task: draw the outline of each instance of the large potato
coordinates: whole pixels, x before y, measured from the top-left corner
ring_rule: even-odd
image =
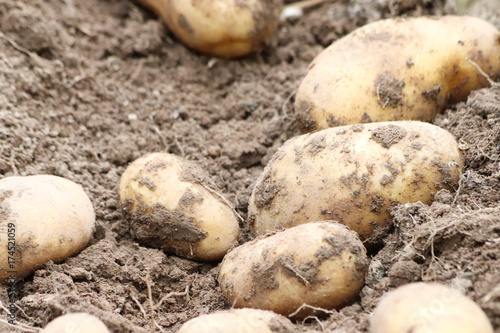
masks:
[[[495,80],[500,73],[500,43],[498,30],[488,22],[474,17],[445,16],[438,18],[425,17],[388,19],[369,24],[336,41],[314,59],[298,89],[295,105],[297,115],[305,130],[322,129],[339,125],[398,120],[414,120],[429,121],[448,104],[464,100],[471,90],[489,85],[487,80],[466,58],[471,59]]]
[[[155,12],[163,21],[176,37],[189,47],[206,54],[223,57],[240,57],[258,49],[264,44],[270,41],[277,26],[282,6],[282,0],[249,0],[243,1],[233,0],[134,0]]]
[[[140,158],[129,165],[122,176],[120,184],[120,203],[125,216],[129,220],[131,231],[140,243],[163,249],[183,257],[207,261],[217,260],[221,259],[231,246],[236,245],[239,232],[239,225],[233,209],[226,203],[210,181],[195,165],[174,155],[166,153],[153,153]]]
[[[376,228],[387,226],[390,221],[389,207],[394,204],[420,201],[428,205],[432,201],[434,193],[443,188],[451,190],[457,185],[463,164],[456,140],[449,132],[431,124],[413,121],[397,121],[336,127],[296,137],[288,141],[278,150],[257,181],[249,202],[249,219],[253,232],[258,235],[283,228],[287,228],[311,221],[332,219],[342,223],[357,231],[363,240],[370,238]]]
[[[0,282],[4,282],[8,279],[25,277],[49,261],[59,262],[77,253],[87,245],[93,233],[95,225],[95,216],[92,204],[81,186],[71,181],[60,177],[48,175],[37,175],[21,177],[6,177],[0,181]]]
[[[221,288],[229,303],[238,308],[247,307],[273,311],[279,314],[300,318],[313,314],[323,314],[313,308],[331,309],[340,307],[352,301],[358,294],[364,282],[364,278],[368,263],[366,251],[357,234],[343,225],[330,221],[322,221],[298,226],[264,238],[254,240],[234,249],[226,255],[220,267],[219,280]],[[301,305],[308,305],[300,309]]]
[[[454,289],[435,283],[413,283],[398,288],[383,297],[370,318],[370,333],[472,333],[493,333],[493,329],[486,315],[477,304]]]
[[[275,333],[279,332],[284,333],[289,333],[294,332],[294,327],[290,321],[286,318],[269,311],[265,311],[256,309],[231,309],[200,316],[186,322],[180,329],[178,333],[240,333]]]

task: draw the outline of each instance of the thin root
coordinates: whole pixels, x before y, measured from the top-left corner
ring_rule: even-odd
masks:
[[[162,304],[163,302],[169,298],[176,296],[184,296],[188,295],[191,284],[188,284],[183,292],[171,292],[162,297],[160,300],[154,307],[155,310],[159,308]]]
[[[305,285],[309,285],[310,283],[309,281],[298,272],[297,271],[294,267],[288,264],[285,264],[285,267],[289,269],[298,277],[303,281]]]
[[[470,59],[466,57],[465,59],[478,70],[480,74],[481,74],[487,79],[491,86],[500,87],[500,83],[494,82],[487,73],[484,72],[477,63]]]
[[[146,277],[145,281],[147,287],[150,312],[151,327],[152,333],[156,332],[156,327],[157,325],[154,318],[154,305],[152,297],[152,287],[153,283],[152,281],[148,270],[146,270]]]
[[[333,0],[303,0],[301,1],[295,2],[284,6],[283,10],[292,7],[298,8],[303,10],[323,3],[330,2]]]
[[[132,300],[134,301],[139,308],[139,309],[143,315],[147,320],[148,316],[146,312],[140,303],[134,295],[131,295]]]
[[[336,312],[318,307],[312,306],[305,303],[303,303],[297,310],[292,313],[288,315],[288,317],[292,317],[299,313],[301,310],[305,309],[305,308],[323,312],[329,314],[333,314]]]

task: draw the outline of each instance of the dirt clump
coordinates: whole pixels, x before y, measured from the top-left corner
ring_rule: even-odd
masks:
[[[407,131],[402,127],[396,125],[388,124],[390,125],[383,126],[376,129],[372,132],[371,139],[378,143],[385,148],[390,148],[392,145],[397,143],[407,135]]]
[[[390,107],[394,108],[397,107],[402,99],[402,92],[405,85],[404,80],[400,79],[396,79],[392,77],[384,75],[380,75],[375,81],[375,93],[378,99],[379,104],[384,110],[386,107]]]

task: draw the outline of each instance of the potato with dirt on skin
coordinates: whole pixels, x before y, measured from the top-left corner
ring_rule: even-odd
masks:
[[[488,81],[468,59],[474,62],[495,81],[500,75],[500,35],[495,27],[482,19],[463,16],[445,16],[438,17],[393,18],[374,22],[359,28],[346,36],[334,42],[313,60],[297,91],[294,109],[305,132],[336,126],[360,123],[405,120],[430,121],[448,105],[464,101],[472,90],[488,86]]]
[[[257,181],[249,202],[249,219],[253,233],[257,235],[317,220],[335,220],[358,232],[362,240],[369,240],[373,244],[382,233],[375,233],[378,228],[388,227],[391,220],[389,210],[392,205],[420,201],[428,205],[432,202],[434,193],[441,189],[452,190],[457,187],[463,164],[462,157],[455,139],[449,132],[432,124],[414,121],[396,121],[335,127],[290,139],[277,151]]]
[[[59,262],[81,251],[88,243],[93,233],[95,226],[95,213],[91,202],[81,186],[65,178],[49,175],[37,175],[33,176],[16,176],[6,177],[0,180],[0,228],[2,232],[0,236],[0,282],[5,282],[23,278],[36,270],[49,261]]]
[[[178,39],[191,48],[200,52],[210,55],[229,58],[243,56],[259,49],[271,39],[277,27],[282,6],[282,0],[247,0],[243,2],[238,0],[134,0],[138,3],[148,8],[161,18],[165,24]]]
[[[236,244],[239,233],[239,225],[234,210],[217,190],[215,185],[211,181],[195,164],[168,153],[152,153],[140,158],[129,165],[122,176],[120,184],[120,203],[123,213],[130,224],[131,232],[139,243],[162,249],[182,257],[205,261],[221,260],[230,247]]]
[[[294,326],[288,319],[273,312],[255,309],[246,308],[244,309],[235,309],[220,311],[194,318],[183,324],[178,333],[229,333],[238,332],[253,333],[294,332]]]
[[[69,313],[61,316],[48,323],[46,327],[40,333],[110,333],[110,332],[103,322],[98,318],[92,315],[85,313]]]
[[[301,225],[263,238],[257,238],[234,249],[226,255],[220,267],[219,282],[223,293],[230,304],[237,308],[253,308],[272,311],[282,315],[297,318],[303,318],[309,315],[320,315],[325,313],[317,308],[328,310],[341,307],[353,301],[357,296],[363,284],[368,262],[365,249],[357,234],[346,227],[333,221],[321,221]]]
[[[472,332],[479,333],[493,333],[493,329],[486,315],[476,303],[456,290],[437,283],[426,283],[420,282],[402,286],[384,295],[370,317],[370,333],[377,333],[468,333]]]

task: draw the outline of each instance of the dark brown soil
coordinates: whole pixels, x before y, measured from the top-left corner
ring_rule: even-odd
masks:
[[[442,0],[340,0],[309,9],[302,18],[281,23],[271,46],[260,53],[238,60],[213,59],[187,49],[174,38],[153,15],[127,0],[0,0],[0,176],[44,174],[58,175],[82,184],[94,204],[97,217],[97,229],[88,247],[76,256],[58,264],[49,263],[16,286],[18,297],[17,323],[36,328],[44,327],[51,319],[68,312],[83,311],[99,316],[113,332],[152,332],[148,291],[151,295],[158,332],[176,332],[184,322],[201,314],[229,308],[217,282],[218,266],[184,259],[136,244],[118,206],[118,188],[120,177],[128,163],[149,152],[166,151],[196,162],[206,172],[245,220],[249,197],[255,181],[276,150],[287,139],[299,133],[294,118],[293,95],[309,63],[324,47],[357,27],[381,18],[399,15],[443,14],[453,12],[453,5]],[[483,308],[499,333],[500,323],[500,88],[489,88],[472,94],[467,102],[455,106],[436,118],[435,123],[456,135],[466,159],[465,171],[455,192],[441,190],[431,207],[418,203],[393,208],[394,226],[378,251],[373,252],[365,286],[359,298],[351,305],[320,320],[313,319],[295,323],[296,330],[302,332],[367,332],[367,318],[383,293],[399,285],[414,281],[437,281],[456,286]],[[7,287],[0,287],[0,298],[4,306],[8,304]],[[0,332],[25,332],[30,330],[9,328],[0,323]],[[245,235],[240,242],[248,240],[248,224],[240,224]],[[477,10],[496,22],[491,10]],[[0,320],[8,318],[1,308]]]

